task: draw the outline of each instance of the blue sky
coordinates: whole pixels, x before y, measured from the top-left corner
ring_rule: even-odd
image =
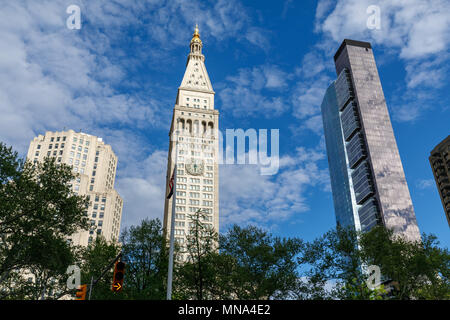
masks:
[[[102,137],[111,145],[119,158],[116,187],[124,199],[122,227],[136,224],[145,217],[162,218],[169,128],[177,91],[183,77],[190,41],[195,23],[199,25],[206,65],[216,96],[216,107],[220,112],[220,129],[280,129],[280,170],[276,176],[262,176],[255,165],[223,165],[220,169],[220,198],[221,232],[234,223],[259,225],[280,236],[298,236],[310,241],[335,226],[335,221],[324,142],[320,106],[324,92],[335,76],[333,55],[344,38],[371,41],[420,230],[437,235],[443,246],[450,247],[449,229],[428,161],[429,151],[450,133],[449,77],[450,5],[448,1],[411,0],[407,1],[344,0],[334,1],[241,1],[233,0],[201,1],[52,0],[28,1],[1,1],[0,24],[0,140],[10,144],[24,156],[32,137],[45,132],[70,128]],[[81,7],[81,30],[68,30],[66,8],[72,3]],[[379,6],[381,15],[380,29],[368,29],[366,23],[369,16],[366,10],[371,5]]]

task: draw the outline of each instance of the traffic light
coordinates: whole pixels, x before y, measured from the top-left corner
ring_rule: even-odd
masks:
[[[118,292],[122,290],[123,281],[124,277],[125,267],[125,263],[121,261],[117,261],[115,265],[113,278],[112,289],[113,292]]]
[[[87,286],[85,283],[84,285],[80,285],[76,293],[76,300],[85,300],[87,288]]]

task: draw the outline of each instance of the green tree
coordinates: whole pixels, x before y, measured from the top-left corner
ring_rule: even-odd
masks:
[[[56,299],[67,293],[64,280],[67,267],[76,261],[76,249],[67,243],[67,238],[80,229],[87,229],[87,217],[85,213],[87,202],[86,198],[75,195],[71,190],[70,183],[75,178],[69,166],[56,164],[54,160],[47,158],[44,162],[35,164],[19,159],[16,153],[0,142],[0,297],[6,299],[24,298],[33,299],[43,298],[48,299]],[[32,274],[33,281],[29,282],[24,277],[25,271]]]
[[[302,272],[302,280],[294,291],[297,297],[305,299],[362,299],[367,300],[390,299],[449,299],[449,257],[448,250],[439,248],[435,237],[431,235],[423,235],[422,241],[411,242],[399,236],[393,236],[392,232],[381,226],[364,233],[356,232],[348,228],[339,228],[331,230],[321,237],[307,244],[299,262],[302,266],[309,266]],[[369,274],[362,269],[372,265],[380,267],[382,284],[377,289],[368,289],[367,282]]]
[[[122,249],[123,257],[127,263],[123,290],[127,299],[165,299],[166,295],[166,283],[168,263],[168,253],[160,219],[144,219],[139,226],[132,226],[124,230],[121,235]]]
[[[450,299],[450,283],[449,279],[450,271],[450,257],[448,249],[443,249],[438,247],[439,243],[434,235],[423,234],[421,241],[409,241],[399,236],[394,236],[393,232],[382,227],[376,227],[369,232],[361,235],[362,258],[366,265],[378,265],[384,278],[390,283],[394,285],[390,297],[394,299]]]
[[[80,266],[81,272],[81,284],[88,284],[86,300],[88,297],[91,281],[97,281],[93,287],[91,293],[90,300],[104,300],[123,299],[122,291],[118,293],[112,292],[113,266],[110,266],[112,261],[117,257],[121,250],[119,244],[112,242],[108,242],[103,236],[99,235],[86,247],[81,249],[81,257],[82,257]],[[109,270],[107,270],[103,275],[103,271],[109,266]]]
[[[302,255],[298,260],[299,264],[304,266],[302,274],[302,281],[297,290],[299,297],[309,299],[369,299],[372,293],[367,290],[366,282],[367,276],[361,271],[361,255],[358,245],[358,234],[351,229],[339,227],[329,231],[322,236],[306,244]]]
[[[302,240],[297,238],[288,239],[275,237],[263,230],[253,226],[243,228],[235,225],[225,234],[220,237],[220,256],[228,258],[222,260],[226,267],[221,275],[227,281],[222,281],[228,289],[226,293],[230,296],[236,299],[256,299],[283,298],[292,291],[298,278],[297,265],[295,258],[301,251],[303,244]]]
[[[186,251],[187,261],[180,263],[176,269],[175,284],[176,296],[188,299],[193,298],[199,300],[208,299],[212,299],[211,288],[214,284],[215,276],[215,269],[214,265],[215,261],[218,243],[218,235],[211,225],[204,223],[207,214],[201,210],[199,210],[193,214],[189,215],[189,223],[190,225],[189,232],[186,238]]]

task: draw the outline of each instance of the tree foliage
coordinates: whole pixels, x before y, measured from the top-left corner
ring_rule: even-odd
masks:
[[[54,160],[47,158],[44,162],[35,164],[19,159],[17,153],[0,142],[0,277],[1,297],[6,298],[27,298],[31,299],[46,298],[57,298],[65,294],[64,281],[66,268],[76,261],[76,249],[67,243],[68,237],[80,229],[87,229],[87,218],[84,212],[88,201],[83,197],[73,194],[69,184],[75,178],[69,166],[56,164]],[[30,283],[27,278],[31,276],[34,280]]]
[[[166,295],[166,282],[168,263],[168,251],[166,247],[166,242],[163,231],[160,219],[151,220],[145,218],[140,225],[127,228],[121,233],[122,251],[123,257],[127,265],[124,286],[124,295],[129,299],[165,299]]]
[[[261,229],[253,226],[249,226],[244,228],[234,225],[227,233],[220,238],[220,253],[225,261],[233,261],[233,266],[228,268],[227,272],[222,274],[228,281],[229,296],[238,299],[260,299],[279,298],[285,296],[289,291],[293,289],[293,285],[298,277],[297,268],[295,258],[301,251],[303,244],[302,240],[295,238],[288,239],[276,237]]]
[[[435,237],[430,235],[423,235],[422,241],[413,242],[405,240],[402,236],[394,236],[392,232],[383,227],[375,227],[370,232],[358,233],[350,229],[340,228],[328,232],[323,236],[307,244],[299,263],[308,266],[295,292],[296,297],[311,299],[363,299],[367,300],[386,299],[448,299],[450,291],[449,272],[449,254],[447,249],[439,248]],[[380,284],[375,290],[369,289],[367,284],[370,274],[365,270],[372,265],[380,267]]]
[[[180,248],[180,255],[185,255],[185,262],[179,263],[176,269],[175,284],[177,286],[176,295],[179,298],[191,299],[193,298],[198,300],[209,299],[213,298],[211,289],[214,285],[215,277],[215,267],[214,263],[216,256],[218,236],[214,229],[208,225],[203,223],[206,215],[203,211],[199,210],[189,216],[189,232],[186,238],[186,245],[185,250]]]
[[[242,227],[235,225],[220,235],[205,223],[206,217],[201,210],[188,217],[189,232],[185,244],[175,245],[175,255],[183,254],[187,259],[175,262],[173,299],[363,299],[368,300],[391,299],[450,299],[450,255],[448,249],[441,249],[435,236],[423,234],[421,241],[410,242],[382,227],[373,228],[370,232],[362,233],[339,227],[310,242],[305,242],[298,238],[279,238],[255,226]],[[85,212],[88,202],[86,198],[73,194],[69,185],[75,178],[69,166],[56,164],[52,158],[35,164],[19,159],[17,154],[0,142],[0,299],[57,299],[75,292],[66,288],[68,265],[78,264],[81,268],[82,283],[90,285],[92,279],[99,280],[92,289],[91,299],[165,299],[168,263],[168,242],[160,221],[145,219],[140,225],[124,228],[119,243],[110,243],[100,236],[86,248],[75,247],[66,240],[79,229],[89,229]],[[113,271],[112,262],[120,251],[126,267],[123,291],[118,293],[111,292]],[[375,289],[369,288],[368,281],[371,276],[367,271],[369,266],[379,266],[382,283]]]
[[[450,271],[450,256],[447,249],[438,248],[439,243],[435,236],[423,234],[421,241],[412,242],[398,236],[394,236],[392,232],[382,227],[378,227],[361,236],[362,256],[363,261],[368,265],[378,265],[384,278],[392,284],[392,290],[391,298],[396,299],[450,299],[450,283],[449,279]]]
[[[88,286],[87,292],[89,293],[91,284],[94,280],[94,285],[91,292],[90,300],[108,300],[123,299],[122,295],[112,292],[113,265],[111,264],[121,251],[120,246],[114,242],[108,242],[103,236],[99,235],[86,247],[81,249],[80,257],[81,256],[80,266],[81,274],[81,284],[87,284]]]

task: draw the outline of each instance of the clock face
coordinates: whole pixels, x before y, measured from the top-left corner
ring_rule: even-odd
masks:
[[[204,168],[204,164],[202,160],[195,159],[191,159],[190,162],[191,163],[186,163],[185,166],[187,173],[191,174],[192,175],[202,175],[203,173]]]

